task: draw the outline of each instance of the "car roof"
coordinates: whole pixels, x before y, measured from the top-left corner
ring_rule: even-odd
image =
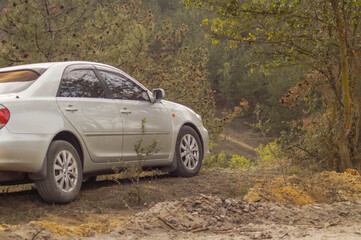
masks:
[[[47,69],[51,66],[55,64],[53,61],[53,63],[47,62],[49,63],[40,63],[30,64],[22,65],[12,66],[8,67],[0,68],[0,72],[14,71],[24,69]]]
[[[115,67],[106,64],[94,62],[84,61],[66,61],[64,62],[49,62],[39,63],[20,65],[12,66],[8,67],[0,68],[0,72],[14,71],[18,70],[29,69],[47,69],[55,65],[64,65],[83,64],[92,64],[105,66],[113,68]]]
[[[138,81],[123,71],[119,69],[116,67],[106,64],[97,62],[83,61],[64,61],[62,62],[49,62],[29,64],[13,66],[8,67],[0,68],[0,73],[5,72],[15,71],[28,70],[34,71],[41,75],[39,79],[42,78],[44,71],[48,72],[47,70],[51,71],[51,69],[59,69],[55,71],[57,71],[60,69],[65,69],[69,66],[74,65],[81,65],[85,64],[87,65],[91,65],[96,68],[102,66],[120,73],[134,82],[144,89],[145,91],[149,91],[147,88]],[[48,91],[44,95],[44,96],[48,96]],[[25,90],[28,91],[31,87]],[[34,94],[29,92],[29,93],[31,94],[29,95]],[[37,97],[39,93],[37,92]],[[47,83],[49,81],[47,80],[46,80]],[[40,82],[44,82],[45,81],[40,81]],[[44,78],[47,79],[47,77]]]

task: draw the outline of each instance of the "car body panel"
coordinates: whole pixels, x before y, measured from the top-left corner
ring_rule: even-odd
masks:
[[[1,129],[0,134],[0,171],[26,172],[30,173],[34,173],[40,171],[48,148],[48,144],[52,137],[51,135],[43,134],[20,134],[22,133],[15,134],[8,131],[6,127]],[[21,149],[18,147],[21,146]]]
[[[169,159],[170,155],[173,135],[171,131],[172,126],[169,112],[162,103],[153,103],[146,101],[119,100],[115,100],[119,108],[125,126],[124,131],[123,151],[122,160],[127,161],[133,161],[138,159],[137,153],[135,151],[135,143],[141,139],[143,139],[141,143],[142,147],[145,147],[155,141],[157,141],[156,152],[149,156],[149,159]],[[145,133],[142,132],[142,120],[145,119]]]
[[[181,128],[185,125],[194,125],[201,136],[200,137],[203,143],[203,147],[204,157],[208,156],[210,154],[209,145],[209,137],[208,132],[204,127],[201,120],[200,119],[196,117],[195,112],[189,108],[183,105],[176,103],[164,100],[162,100],[162,102],[167,108],[172,116],[173,130],[173,135],[177,136]],[[173,150],[175,147],[175,141],[173,144]]]
[[[28,97],[20,97],[22,98],[17,98],[11,101],[2,101],[0,97],[0,103],[7,107],[11,113],[10,120],[6,126],[9,131],[16,134],[44,134],[53,135],[60,129],[64,129],[64,118],[59,114],[59,110],[57,106],[55,97],[36,97],[32,98]]]
[[[64,115],[80,134],[84,141],[90,154],[92,160],[96,162],[113,162],[119,160],[121,157],[121,153],[123,137],[123,123],[116,105],[112,99],[77,98],[64,98],[58,97],[57,102],[60,109]],[[75,111],[70,110],[75,109]]]

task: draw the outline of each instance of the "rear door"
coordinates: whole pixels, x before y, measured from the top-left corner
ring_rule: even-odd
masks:
[[[106,70],[99,69],[98,74],[108,86],[121,114],[124,128],[123,133],[124,134],[123,143],[122,159],[126,161],[135,161],[139,159],[135,150],[135,144],[141,139],[143,139],[142,146],[145,147],[154,140],[158,142],[156,147],[157,151],[146,158],[151,159],[166,159],[170,158],[172,140],[171,131],[171,117],[168,111],[161,102],[153,103],[151,102],[146,89],[142,86],[121,73],[110,70]],[[145,119],[145,133],[142,132],[142,120]]]
[[[78,65],[69,67],[64,72],[58,92],[57,101],[59,107],[65,116],[81,135],[87,147],[93,161],[98,162],[110,162],[119,161],[121,157],[123,126],[122,120],[117,107],[113,99],[110,99],[103,84],[97,77],[91,65]]]

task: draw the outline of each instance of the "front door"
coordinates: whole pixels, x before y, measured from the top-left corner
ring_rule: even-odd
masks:
[[[170,157],[172,141],[171,130],[171,117],[168,111],[161,102],[153,103],[150,100],[146,90],[135,82],[120,73],[100,70],[99,73],[101,77],[106,83],[111,91],[122,117],[124,129],[123,132],[124,136],[123,141],[122,159],[126,161],[134,161],[139,160],[135,147],[138,141],[142,139],[141,147],[145,148],[150,145],[153,141],[157,141],[154,151],[147,157],[145,152],[143,152],[142,160],[151,159],[167,159]],[[142,130],[142,122],[144,118],[144,130]]]

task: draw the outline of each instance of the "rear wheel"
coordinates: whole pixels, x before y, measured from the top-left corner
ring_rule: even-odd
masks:
[[[74,147],[68,142],[61,140],[51,142],[46,158],[47,164],[47,175],[44,179],[36,181],[37,190],[41,196],[46,201],[56,203],[67,203],[72,201],[76,197],[80,190],[82,182],[82,165],[78,154]]]
[[[177,161],[177,167],[175,171],[171,172],[171,174],[183,177],[190,177],[198,175],[202,164],[203,155],[203,151],[200,139],[198,135],[193,128],[187,126],[183,126],[178,134],[175,151],[175,161]]]

